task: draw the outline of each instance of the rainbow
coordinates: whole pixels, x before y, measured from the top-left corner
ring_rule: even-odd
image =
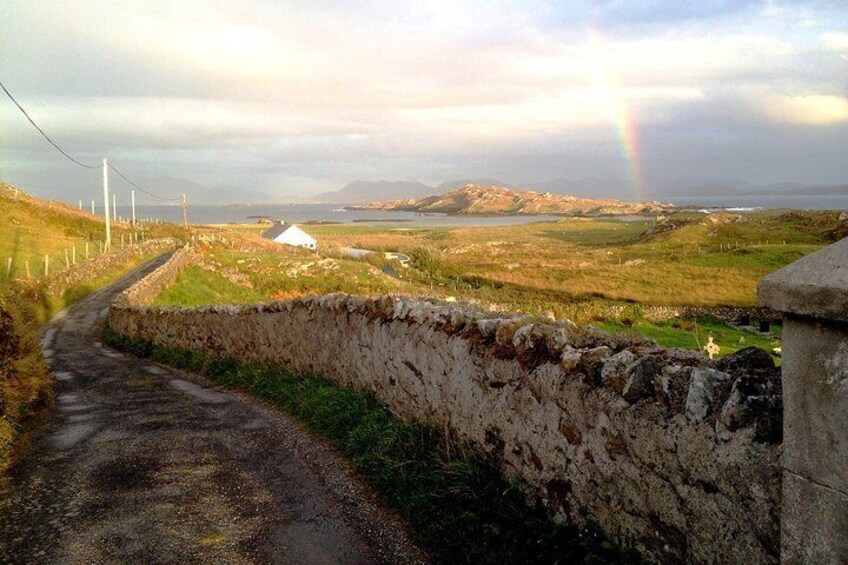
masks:
[[[591,69],[595,77],[596,86],[603,109],[615,129],[629,179],[636,199],[640,200],[647,200],[639,150],[638,135],[632,109],[628,105],[623,95],[623,90],[614,71],[614,67],[606,60],[607,43],[599,31],[594,30],[590,32],[589,49],[589,60],[591,64]]]

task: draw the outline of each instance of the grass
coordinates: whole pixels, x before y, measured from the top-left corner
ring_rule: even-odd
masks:
[[[156,301],[156,305],[172,305],[195,306],[210,304],[243,303],[261,302],[267,300],[268,296],[249,287],[241,286],[236,284],[214,272],[193,265],[185,268],[179,273],[175,282],[158,296]]]
[[[629,221],[571,218],[555,222],[537,222],[520,225],[487,227],[438,227],[342,224],[309,226],[309,231],[318,238],[323,255],[293,252],[240,252],[212,246],[206,252],[207,261],[219,273],[191,271],[160,297],[158,304],[200,305],[221,302],[256,302],[311,293],[344,292],[352,294],[395,293],[473,300],[505,310],[539,314],[550,312],[578,323],[594,323],[611,331],[637,333],[656,339],[661,345],[699,348],[693,331],[668,324],[652,324],[643,318],[643,306],[755,306],[756,287],[761,277],[825,246],[846,230],[834,212],[771,211],[746,215],[680,212],[661,225],[672,229],[653,229],[653,220]],[[381,273],[384,264],[369,256],[369,262],[348,260],[337,252],[343,246],[403,252],[412,257],[415,269],[396,268],[394,278]],[[702,327],[702,342],[711,332],[725,353],[742,347],[740,340],[769,350],[779,342],[736,330],[715,320]]]
[[[638,562],[637,555],[621,551],[593,530],[580,531],[576,527],[553,524],[542,508],[529,506],[518,482],[505,481],[483,456],[468,446],[454,444],[436,429],[398,420],[368,392],[340,386],[318,376],[292,374],[265,364],[238,364],[231,359],[214,359],[195,353],[155,346],[148,342],[117,335],[107,327],[104,331],[104,340],[113,346],[146,358],[205,375],[218,384],[245,391],[272,404],[295,417],[314,433],[326,438],[349,460],[386,505],[407,519],[417,541],[438,563],[607,563]]]
[[[652,339],[662,346],[670,348],[701,349],[707,342],[708,336],[712,336],[721,349],[718,358],[728,355],[746,347],[755,346],[769,351],[780,345],[779,334],[772,338],[760,334],[734,328],[717,319],[706,317],[701,317],[695,320],[678,320],[662,323],[652,323],[641,319],[627,325],[619,320],[602,321],[595,324],[599,327],[613,334],[624,334],[641,335]],[[779,331],[779,326],[773,326],[773,331]]]
[[[836,239],[837,213],[771,211],[744,216],[730,215],[680,214],[680,218],[671,217],[678,228],[651,235],[647,233],[653,222],[577,218],[512,226],[440,228],[373,226],[313,226],[310,230],[322,246],[351,246],[411,253],[424,249],[433,259],[423,268],[422,277],[491,301],[521,309],[538,304],[537,294],[547,295],[545,308],[556,312],[566,303],[594,298],[651,305],[696,306],[725,305],[749,306],[756,304],[756,285],[761,277]]]
[[[29,263],[31,277],[35,279],[44,277],[44,259],[47,254],[49,273],[65,268],[66,259],[71,260],[75,251],[78,262],[85,258],[85,250],[88,243],[89,256],[99,255],[105,229],[101,218],[76,209],[61,202],[40,200],[20,192],[18,198],[14,198],[14,189],[0,183],[0,290],[11,283],[13,278],[26,278],[26,264]],[[128,244],[131,233],[145,231],[148,237],[157,237],[176,234],[170,226],[156,225],[134,230],[127,224],[113,221],[112,228],[113,247],[119,247],[123,236]],[[6,273],[11,258],[11,272]]]
[[[341,292],[365,294],[383,294],[395,292],[420,293],[421,287],[385,274],[377,265],[338,256],[318,256],[309,252],[275,245],[270,249],[243,251],[229,248],[219,244],[197,246],[204,257],[204,266],[190,266],[181,272],[174,284],[162,292],[156,301],[156,305],[174,305],[195,306],[220,303],[251,303],[314,294]]]

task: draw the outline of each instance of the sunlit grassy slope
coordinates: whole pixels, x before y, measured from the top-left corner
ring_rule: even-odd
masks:
[[[203,266],[191,266],[180,273],[176,281],[157,298],[157,305],[193,305],[260,302],[306,295],[339,292],[362,294],[409,293],[418,294],[422,288],[413,282],[396,278],[385,273],[375,264],[336,256],[328,257],[285,246],[269,245],[261,250],[235,250],[217,244],[199,247],[205,258]]]
[[[482,298],[508,304],[548,303],[555,312],[558,304],[593,298],[599,298],[653,305],[754,305],[756,298],[756,285],[761,277],[829,243],[838,218],[835,213],[796,213],[768,212],[743,217],[727,215],[680,215],[677,229],[645,236],[652,222],[591,219],[569,219],[554,223],[536,223],[518,226],[459,228],[455,229],[365,226],[314,226],[310,230],[323,245],[346,245],[427,255],[430,274],[444,284],[480,286]]]
[[[0,184],[0,288],[12,278],[26,278],[25,264],[29,261],[32,278],[38,278],[44,275],[44,256],[49,255],[49,269],[55,271],[65,265],[67,251],[69,260],[73,258],[73,248],[76,247],[77,260],[83,260],[87,241],[90,257],[99,254],[101,241],[105,239],[105,226],[101,218],[60,202],[35,199],[20,191],[16,200],[12,186]],[[113,247],[119,246],[123,235],[129,243],[129,233],[134,230],[128,224],[112,222]],[[168,235],[174,232],[174,227],[156,225],[147,227],[150,237],[158,235]],[[12,261],[11,271],[7,277],[8,261],[11,257]]]

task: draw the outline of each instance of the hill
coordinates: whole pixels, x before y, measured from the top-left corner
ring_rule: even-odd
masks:
[[[549,192],[542,193],[526,190],[516,190],[498,186],[481,186],[469,184],[460,189],[445,194],[419,199],[393,200],[349,207],[356,210],[407,211],[423,213],[443,213],[461,215],[540,215],[605,216],[641,214],[655,214],[670,210],[673,206],[656,202],[634,203],[611,199],[593,199],[554,194]]]
[[[421,198],[437,193],[436,189],[420,182],[408,181],[354,181],[344,186],[341,190],[321,193],[313,197],[314,202],[325,203],[363,204],[377,200],[390,199],[410,199]]]

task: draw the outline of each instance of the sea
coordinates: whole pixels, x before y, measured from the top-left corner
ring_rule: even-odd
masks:
[[[483,226],[516,225],[534,222],[559,220],[560,216],[460,216],[441,214],[422,214],[411,212],[392,212],[345,210],[342,204],[266,204],[244,205],[190,205],[187,209],[188,222],[199,224],[256,223],[257,217],[264,216],[292,223],[317,222],[330,222],[352,224],[379,224],[433,226]],[[750,212],[768,209],[833,210],[848,210],[848,196],[801,196],[780,195],[776,196],[702,196],[672,197],[662,200],[683,207],[709,211]],[[184,221],[181,206],[137,206],[137,218],[149,218],[177,223]],[[118,216],[125,218],[131,214],[128,206],[118,206]],[[615,219],[626,221],[644,219],[637,216],[623,216]]]

